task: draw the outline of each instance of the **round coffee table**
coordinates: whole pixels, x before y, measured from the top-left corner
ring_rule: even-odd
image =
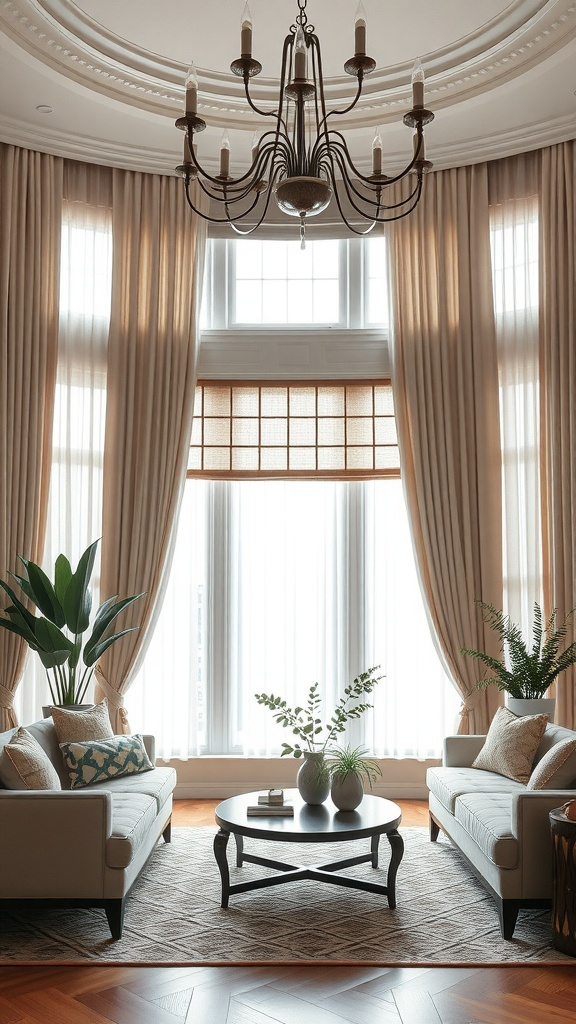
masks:
[[[285,800],[294,804],[294,817],[248,817],[247,806],[257,804],[259,794],[255,792],[241,795],[225,800],[216,807],[215,816],[219,829],[214,840],[214,852],[222,882],[222,907],[227,909],[230,895],[305,879],[386,895],[390,909],[396,907],[395,883],[404,848],[403,840],[397,829],[401,819],[401,808],[391,801],[366,794],[359,807],[351,812],[340,812],[330,800],[321,805],[313,806],[304,803],[296,790],[285,791]],[[292,865],[244,852],[244,837],[274,842],[315,843],[349,842],[365,838],[370,839],[370,852],[334,862],[311,866]],[[377,868],[379,839],[383,833],[387,836],[391,849],[386,885],[336,873],[355,865],[370,862],[373,868]],[[276,869],[280,874],[231,885],[226,852],[230,834],[234,835],[236,846],[236,864],[239,868],[246,862]]]

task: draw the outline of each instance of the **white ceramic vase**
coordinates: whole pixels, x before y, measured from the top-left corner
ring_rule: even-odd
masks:
[[[550,724],[554,721],[555,709],[555,698],[546,698],[524,699],[513,698],[507,694],[505,700],[507,708],[514,714],[520,717],[542,714],[548,714]]]
[[[336,772],[333,776],[331,788],[331,798],[336,807],[340,810],[345,811],[351,811],[357,808],[363,799],[364,791],[361,777],[356,772],[350,772],[344,773]]]
[[[319,752],[303,751],[304,760],[297,774],[297,788],[303,800],[309,805],[321,805],[327,798],[330,791],[330,779],[324,763],[324,754]]]

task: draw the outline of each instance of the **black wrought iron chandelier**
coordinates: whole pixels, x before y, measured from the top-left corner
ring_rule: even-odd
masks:
[[[187,201],[195,212],[214,223],[229,223],[239,234],[250,234],[264,222],[272,195],[281,211],[300,220],[300,235],[304,244],[306,220],[327,208],[333,197],[342,220],[352,233],[365,235],[378,224],[410,215],[421,198],[424,174],[433,166],[425,157],[424,126],[433,120],[434,114],[424,106],[424,72],[418,59],[412,73],[412,109],[405,114],[402,122],[414,130],[412,154],[404,170],[390,177],[382,171],[382,141],[377,128],[372,147],[372,174],[364,175],[353,163],[344,136],[333,125],[335,119],[352,111],[360,99],[365,76],[374,70],[377,62],[366,54],[366,16],[361,2],[355,17],[355,54],[344,64],[344,70],[357,80],[356,95],[345,108],[326,110],[320,42],[306,15],[307,0],[297,0],[298,15],[283,43],[278,109],[268,111],[258,108],[250,96],[250,79],[262,72],[262,65],[252,57],[252,18],[246,2],[241,23],[241,56],[231,63],[231,72],[243,79],[246,98],[251,109],[260,116],[271,121],[271,127],[253,140],[251,164],[247,172],[236,177],[230,176],[230,145],[227,132],[222,135],[219,174],[214,176],[202,168],[198,160],[195,136],[206,128],[206,122],[197,114],[198,82],[193,64],[186,79],[186,114],[174,122],[185,134],[183,163],[175,169],[183,177]],[[209,213],[203,213],[193,202],[190,185],[195,179],[211,201]],[[407,184],[403,195],[386,202],[388,188],[405,179]],[[214,216],[214,202],[221,204],[223,216]]]

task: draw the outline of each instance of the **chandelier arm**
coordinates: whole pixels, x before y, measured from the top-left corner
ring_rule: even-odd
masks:
[[[221,224],[229,223],[229,217],[217,218],[199,210],[194,204],[190,195],[190,184],[193,179],[189,176],[186,176],[184,180],[185,188],[185,194],[187,202],[192,211],[203,219],[212,223]],[[219,201],[217,196],[211,196],[207,190],[202,188],[206,195]]]
[[[339,182],[343,184],[348,200],[353,208],[364,218],[369,214],[356,204],[352,196],[353,194],[366,206],[375,208],[375,213],[369,215],[374,217],[377,222],[384,222],[392,218],[379,216],[380,212],[400,209],[410,203],[416,197],[417,203],[422,189],[422,172],[418,171],[418,179],[415,187],[410,194],[404,197],[396,203],[386,204],[381,203],[381,187],[377,194],[377,201],[372,200],[367,196],[359,192],[348,176],[346,169],[342,162],[341,156],[337,151],[334,155],[342,174],[341,178],[337,179],[332,165],[330,174],[333,182],[335,194],[338,193]],[[384,187],[388,188],[388,181]]]
[[[282,112],[284,100],[285,83],[287,59],[288,50],[294,39],[293,34],[288,34],[284,40],[282,57],[278,109],[271,111],[265,111],[256,106],[250,95],[249,86],[249,76],[245,75],[244,79],[245,93],[247,101],[252,110],[260,116],[267,117],[274,117],[277,121],[277,131],[282,124],[286,136],[288,133],[288,129],[285,120],[282,116]]]
[[[318,126],[318,132],[327,124],[328,118],[332,115],[342,115],[351,111],[357,104],[361,96],[364,77],[363,69],[359,69],[357,77],[358,81],[357,92],[351,103],[346,107],[340,110],[336,109],[328,111],[326,109],[323,86],[324,81],[320,45],[318,38],[315,35],[311,37],[315,42],[315,50],[317,54],[318,62],[318,79],[321,85],[321,101],[323,117],[321,122]]]
[[[344,153],[350,170],[354,173],[357,178],[368,185],[374,186],[375,180],[373,176],[367,176],[358,170],[352,161],[344,138],[341,133],[332,129],[329,134],[329,138],[327,143],[325,143],[329,151],[338,149]],[[418,129],[419,141],[418,146],[410,161],[404,169],[395,176],[382,176],[381,186],[386,188],[390,185],[402,180],[408,173],[414,169],[419,157],[422,148],[423,138],[423,132]]]
[[[229,223],[231,228],[238,234],[244,236],[249,236],[261,226],[266,216],[272,194],[272,187],[269,187],[266,199],[261,215],[257,223],[250,228],[244,230],[237,227],[235,221],[241,219],[240,217],[234,218],[229,218],[228,213],[227,206],[225,205],[227,216],[225,222]],[[255,206],[257,199],[250,208],[241,215],[241,217],[247,216]],[[270,184],[272,186],[275,182],[277,175],[276,172]]]
[[[411,195],[401,204],[389,207],[384,207],[381,209],[389,211],[413,199],[409,208],[397,214],[385,216],[377,216],[373,218],[369,227],[363,230],[356,228],[348,219],[342,207],[338,187],[337,179],[331,173],[331,179],[334,192],[334,196],[341,218],[351,232],[359,236],[364,236],[370,233],[377,224],[383,224],[393,222],[401,219],[409,215],[416,207],[420,199],[423,183],[423,175],[419,172],[417,186]],[[366,217],[366,214],[360,209],[350,200],[353,207],[361,216]]]

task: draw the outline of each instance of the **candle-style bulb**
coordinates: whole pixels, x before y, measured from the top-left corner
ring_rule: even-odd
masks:
[[[190,65],[185,81],[186,99],[185,109],[187,114],[197,115],[197,104],[198,82],[194,62]]]
[[[411,80],[412,86],[412,100],[414,108],[422,108],[424,105],[424,85],[425,77],[424,70],[419,57],[417,57],[413,67]]]
[[[302,26],[298,25],[295,38],[294,49],[294,73],[295,79],[305,80],[307,77],[307,61],[306,42]]]
[[[360,0],[355,17],[355,55],[365,55],[366,51],[366,15],[362,0]]]
[[[241,55],[244,57],[251,57],[252,53],[252,26],[253,28],[252,18],[248,2],[246,2],[243,11],[241,23]]]
[[[374,175],[381,175],[382,169],[382,139],[378,128],[376,131],[372,144],[372,171]]]
[[[227,129],[225,129],[222,134],[220,149],[220,177],[229,177],[230,171],[230,142]]]

